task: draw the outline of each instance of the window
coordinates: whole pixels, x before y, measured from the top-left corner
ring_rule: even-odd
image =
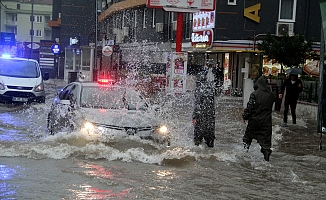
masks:
[[[36,30],[36,36],[38,37],[42,37],[42,30]]]
[[[90,68],[90,61],[91,49],[82,49],[82,70],[88,70],[89,72]]]
[[[42,21],[42,16],[36,16],[36,21],[37,23],[41,23]]]
[[[134,10],[134,27],[137,27],[137,10]]]
[[[35,20],[35,16],[30,16],[30,22],[34,22]]]
[[[157,9],[152,9],[152,26],[154,29],[156,24],[155,23],[155,10]]]
[[[279,21],[288,22],[293,22],[295,21],[296,11],[296,6],[297,0],[280,0],[279,7]]]
[[[17,14],[13,14],[11,17],[12,19],[10,20],[14,21],[17,21]]]
[[[236,5],[236,0],[228,0],[228,5]]]
[[[147,9],[145,8],[144,7],[143,16],[143,29],[147,28],[146,27],[146,22],[147,24],[146,20],[147,16],[146,17],[147,13]]]
[[[17,4],[17,10],[20,10],[20,4]]]

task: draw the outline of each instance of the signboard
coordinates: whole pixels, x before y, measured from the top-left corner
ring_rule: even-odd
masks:
[[[51,47],[51,49],[52,53],[56,54],[60,53],[60,51],[61,49],[59,44],[53,44]]]
[[[215,11],[199,11],[201,12],[194,13],[193,16],[193,30],[205,30],[215,28]]]
[[[55,41],[49,40],[40,40],[39,59],[39,63],[41,68],[46,68],[53,69],[55,65],[54,51],[60,53],[60,46],[57,44],[55,44]],[[55,46],[56,45],[58,46]]]
[[[211,11],[215,10],[216,4],[216,0],[147,0],[146,5],[151,8],[156,8],[171,7],[184,8],[188,8],[189,10],[194,9]]]
[[[109,46],[104,46],[102,49],[102,54],[105,56],[111,56],[113,52],[113,47]]]
[[[1,32],[0,35],[0,45],[16,46],[15,35],[15,33],[13,33]]]
[[[185,52],[171,52],[173,53],[169,54],[167,68],[167,75],[169,82],[169,88],[176,93],[185,93],[186,91],[186,86],[187,66],[188,54]]]
[[[209,30],[199,31],[195,31],[192,33],[191,40],[191,45],[194,47],[192,48],[201,49],[206,49],[211,48],[211,47],[213,43],[213,30],[211,29]]]

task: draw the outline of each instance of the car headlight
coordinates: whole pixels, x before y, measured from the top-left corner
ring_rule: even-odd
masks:
[[[39,84],[37,87],[36,85],[35,91],[38,92],[45,90],[44,89],[44,84],[43,83]]]
[[[167,126],[163,125],[158,128],[158,132],[162,134],[167,134],[168,133],[168,129]]]
[[[95,126],[91,123],[90,122],[86,122],[84,125],[84,128],[88,130],[94,130]]]
[[[83,125],[81,130],[84,132],[89,133],[87,134],[94,133],[95,130],[96,132],[96,127],[93,123],[89,122],[85,122]]]

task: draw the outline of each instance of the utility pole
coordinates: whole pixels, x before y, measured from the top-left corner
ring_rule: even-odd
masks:
[[[31,21],[30,19],[31,23],[31,29],[30,33],[31,37],[31,45],[30,54],[30,58],[32,58],[33,52],[33,39],[34,31],[33,27],[34,19],[34,0],[31,0]]]

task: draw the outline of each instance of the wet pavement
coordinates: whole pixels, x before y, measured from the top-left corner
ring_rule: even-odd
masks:
[[[193,98],[192,93],[174,97],[166,95],[161,109],[166,113],[166,119],[171,128],[172,141],[170,147],[162,147],[149,141],[140,140],[136,137],[127,137],[120,140],[108,141],[106,137],[84,134],[79,131],[68,133],[63,132],[52,136],[48,135],[46,128],[46,118],[55,93],[66,84],[60,80],[50,80],[45,83],[47,98],[45,104],[34,104],[29,106],[9,107],[3,105],[0,110],[0,180],[0,199],[165,199],[248,199],[252,200],[259,199],[324,199],[326,185],[325,164],[326,166],[325,152],[318,149],[320,135],[316,131],[316,120],[298,118],[297,125],[282,128],[282,112],[273,111],[273,151],[270,162],[264,161],[259,145],[254,142],[248,152],[242,147],[242,138],[246,125],[242,122],[243,102],[242,97],[220,96],[216,97],[216,138],[214,148],[209,148],[204,144],[195,147],[193,140],[193,127],[191,123],[191,118],[193,107]]]

